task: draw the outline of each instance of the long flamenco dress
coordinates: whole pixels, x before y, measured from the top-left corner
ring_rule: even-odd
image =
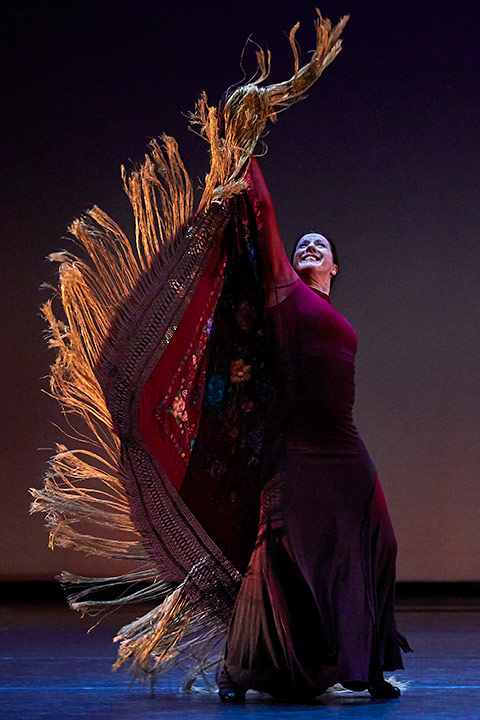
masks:
[[[50,258],[60,263],[59,293],[64,318],[56,318],[51,300],[43,308],[56,358],[51,370],[51,393],[60,403],[68,422],[67,435],[79,443],[72,449],[58,443],[42,489],[34,489],[32,510],[46,513],[51,547],[60,546],[130,563],[131,570],[105,579],[61,573],[72,607],[92,615],[141,601],[156,601],[155,607],[120,630],[117,667],[127,662],[136,678],[150,681],[176,664],[190,662],[186,687],[221,654],[229,626],[227,668],[239,683],[275,694],[313,695],[339,679],[366,680],[371,666],[401,667],[392,614],[395,544],[375,470],[351,421],[355,335],[346,321],[322,298],[300,282],[286,261],[271,204],[256,163],[245,183],[245,170],[269,119],[303,97],[340,50],[345,17],[334,27],[317,13],[316,48],[307,64],[300,68],[294,27],[290,35],[295,67],[290,80],[260,87],[269,73],[269,55],[257,52],[259,78],[229,94],[220,117],[203,94],[190,121],[210,145],[210,168],[199,205],[193,212],[193,188],[172,137],[153,142],[143,164],[123,179],[135,220],[135,239],[131,241],[111,218],[95,206],[70,227],[84,257],[56,252]]]
[[[257,165],[253,160],[249,195],[254,205],[268,255],[270,307],[266,310],[267,329],[277,391],[264,450],[264,481],[258,537],[237,600],[227,639],[226,670],[235,683],[282,697],[316,696],[335,683],[367,682],[379,671],[403,668],[398,642],[407,650],[404,639],[397,635],[393,615],[396,541],[375,467],[355,426],[352,415],[357,337],[351,325],[331,304],[328,296],[305,285],[291,270],[280,239],[271,201]]]

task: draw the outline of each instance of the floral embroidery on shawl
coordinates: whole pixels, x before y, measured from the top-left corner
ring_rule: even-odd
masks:
[[[154,416],[158,421],[160,430],[169,434],[180,456],[187,462],[189,455],[194,443],[205,385],[205,351],[212,324],[212,317],[206,319],[202,317],[194,333],[188,351],[182,359],[165,395],[153,412]]]
[[[238,569],[243,569],[252,550],[258,523],[259,502],[262,484],[261,463],[266,421],[273,396],[273,385],[267,354],[261,262],[256,235],[255,220],[247,198],[237,199],[238,207],[224,237],[227,258],[222,291],[218,300],[207,345],[205,391],[199,428],[180,494],[222,550]]]

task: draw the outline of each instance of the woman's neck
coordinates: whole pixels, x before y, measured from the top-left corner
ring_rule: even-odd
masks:
[[[304,268],[300,276],[304,283],[311,288],[316,290],[326,295],[330,295],[330,288],[331,280],[330,275],[326,276],[320,276],[314,269],[313,271],[309,268]]]
[[[325,295],[329,296],[330,292],[330,283],[321,283],[313,281],[310,281],[306,283],[310,288],[320,292]]]

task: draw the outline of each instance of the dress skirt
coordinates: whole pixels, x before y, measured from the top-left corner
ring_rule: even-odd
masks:
[[[377,671],[403,668],[393,614],[394,600],[396,541],[383,494],[374,466],[363,446],[350,454],[320,453],[308,448],[287,450],[271,478],[264,487],[258,537],[237,601],[227,639],[225,668],[235,683],[276,697],[293,699],[314,697],[336,683],[367,682]]]

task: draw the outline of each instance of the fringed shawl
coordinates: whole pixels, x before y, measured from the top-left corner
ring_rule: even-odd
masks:
[[[261,457],[265,420],[273,393],[263,319],[263,272],[256,219],[245,193],[244,171],[268,120],[302,97],[340,50],[340,36],[347,18],[334,27],[317,12],[316,26],[317,45],[309,63],[300,68],[295,39],[296,25],[289,35],[294,57],[294,75],[286,82],[261,87],[270,71],[270,55],[257,51],[258,78],[234,91],[224,104],[221,135],[217,113],[203,94],[190,120],[210,146],[210,168],[199,205],[194,212],[192,186],[173,139],[165,136],[153,142],[142,166],[128,175],[122,167],[122,176],[135,218],[135,239],[132,243],[112,219],[96,207],[71,225],[71,234],[87,256],[86,262],[68,251],[49,256],[60,264],[58,291],[65,319],[57,319],[50,300],[43,307],[57,359],[51,369],[51,394],[60,402],[70,433],[80,444],[73,450],[59,444],[50,464],[43,489],[34,489],[32,510],[46,512],[51,547],[72,547],[93,554],[134,561],[133,571],[114,578],[84,578],[64,572],[61,579],[70,589],[70,606],[91,614],[130,602],[156,600],[161,604],[118,632],[119,654],[115,668],[129,659],[135,675],[153,678],[182,659],[194,660],[191,678],[224,637],[255,534],[261,485]],[[106,601],[98,591],[118,587],[117,599]]]

